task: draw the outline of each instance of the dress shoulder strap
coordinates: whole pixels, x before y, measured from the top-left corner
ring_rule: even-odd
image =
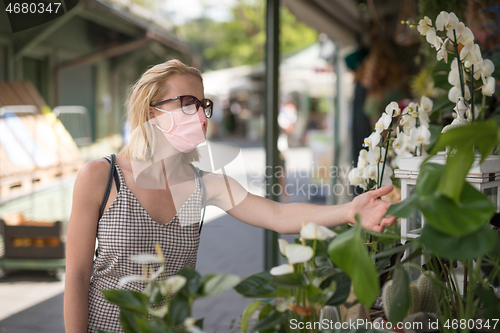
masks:
[[[199,233],[201,233],[201,230],[203,225],[206,208],[206,191],[205,186],[203,180],[203,170],[201,170],[190,163],[189,165],[192,167],[196,175],[196,176],[199,180],[200,185],[202,190],[202,203],[203,211],[199,229]]]
[[[106,156],[105,158],[110,164],[110,169],[108,178],[107,185],[103,200],[100,207],[99,218],[99,220],[102,216],[104,212],[105,207],[107,203],[111,189],[112,179],[113,181],[114,178],[117,189],[117,193],[118,192],[120,187],[120,183],[117,172],[116,173],[115,160],[115,156],[116,155],[112,154],[109,160]]]

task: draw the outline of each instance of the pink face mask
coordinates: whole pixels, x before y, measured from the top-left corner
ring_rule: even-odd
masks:
[[[172,125],[169,130],[164,130],[159,125],[155,125],[165,136],[170,143],[178,150],[185,153],[192,151],[200,144],[206,140],[207,120],[202,108],[200,107],[196,114],[188,115],[183,112],[179,109],[172,111],[167,111],[154,107],[156,109],[165,113],[169,113],[171,117]]]

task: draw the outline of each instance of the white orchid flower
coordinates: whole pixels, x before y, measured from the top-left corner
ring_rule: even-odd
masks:
[[[436,49],[436,50],[440,48],[443,43],[443,41],[438,35],[437,37],[436,31],[432,28],[431,28],[426,35],[426,39],[429,44]]]
[[[474,79],[478,80],[481,78],[481,74],[487,77],[491,76],[494,71],[495,67],[493,63],[490,59],[480,59],[474,66]],[[472,64],[468,61],[465,62],[469,66],[466,68],[470,68]]]
[[[308,223],[302,228],[299,235],[305,239],[311,239],[324,240],[335,237],[338,234],[323,226],[319,226],[314,223],[309,222],[311,223]]]
[[[183,322],[185,328],[186,328],[189,333],[205,333],[199,327],[195,325],[197,320],[196,318],[188,317],[186,319],[185,317],[184,324]]]
[[[408,134],[409,136],[410,131],[416,124],[416,118],[414,118],[410,115],[408,114],[406,114],[402,116],[400,120],[400,125],[403,126],[403,130],[407,136]]]
[[[163,318],[167,315],[168,311],[168,307],[166,303],[165,305],[159,308],[156,308],[148,307],[148,313],[156,317]]]
[[[349,183],[354,186],[359,186],[365,189],[367,188],[366,180],[363,176],[363,169],[355,168],[354,168],[349,172],[348,177]]]
[[[393,117],[396,117],[400,115],[401,114],[401,110],[398,103],[394,101],[393,101],[387,105],[385,109],[385,113]]]
[[[392,117],[390,115],[386,113],[382,113],[382,115],[375,125],[375,129],[377,133],[382,133],[383,131],[388,129],[392,121]]]
[[[477,119],[478,119],[479,113],[479,108],[476,106],[474,106],[474,118]],[[468,120],[469,118],[472,122],[471,114],[471,112],[470,108],[468,108],[466,114]]]
[[[378,175],[377,165],[369,165],[363,170],[363,174],[364,178],[368,179],[372,179],[377,181]]]
[[[424,113],[428,113],[428,114],[432,111],[433,107],[433,100],[426,96],[422,96],[420,100],[420,107],[419,111]]]
[[[428,129],[430,121],[429,114],[427,113],[420,112],[419,115],[418,120],[419,118],[419,125],[422,126],[427,127]]]
[[[186,284],[187,280],[184,276],[177,275],[173,275],[164,280],[160,281],[159,280],[158,286],[159,284],[160,293],[164,296],[166,296],[176,292],[182,288]]]
[[[432,111],[433,107],[433,101],[429,98],[426,96],[422,96],[420,102],[420,112],[425,113],[429,113]]]
[[[376,132],[373,132],[370,136],[364,139],[364,147],[369,147],[370,150],[375,149],[375,148],[379,143],[381,139],[381,137],[380,133]]]
[[[368,151],[364,149],[361,149],[359,153],[357,165],[357,168],[361,169],[361,170],[369,164],[367,157]]]
[[[398,132],[394,141],[393,142],[393,147],[395,151],[396,151],[402,148],[403,147],[406,134],[398,129]]]
[[[369,165],[375,165],[378,163],[379,163],[381,156],[385,156],[385,148],[382,147],[381,150],[377,148],[378,149],[369,150],[367,154],[367,159],[369,163]]]
[[[410,138],[413,145],[418,147],[421,145],[427,145],[431,142],[430,141],[431,134],[428,128],[424,126],[420,126],[420,127],[411,129]]]
[[[471,64],[475,65],[480,61],[482,60],[482,57],[480,49],[478,44],[473,44],[472,49],[469,49],[470,45],[466,44],[470,44],[471,40],[467,41],[464,47],[460,52],[460,58],[463,62],[465,60],[470,62]]]
[[[448,75],[448,81],[451,85],[455,86],[459,86],[460,84],[460,78],[458,68],[458,66],[454,67],[453,65]],[[456,62],[456,58],[455,60],[452,62]]]
[[[417,29],[421,35],[426,35],[428,31],[432,28],[432,22],[430,18],[426,16],[424,16],[424,18],[420,20],[418,25],[417,28]]]
[[[492,77],[491,76],[487,78],[486,79],[484,75],[481,75],[483,83],[482,90],[482,94],[486,96],[492,96],[495,92],[495,79]]]
[[[410,102],[403,110],[403,115],[409,115],[415,118],[417,117],[418,113],[417,108],[418,106],[419,105],[414,102]]]
[[[455,13],[452,12],[450,13],[443,11],[437,16],[436,21],[436,29],[440,31],[443,31],[444,29],[448,30],[456,28],[458,26],[459,22],[458,18]]]
[[[462,96],[461,90],[459,87],[455,86],[451,88],[448,94],[448,97],[451,102],[456,103],[458,102],[458,98]],[[470,90],[468,86],[466,85],[464,85],[465,98],[468,99],[470,99]]]
[[[442,59],[446,60],[445,61],[445,63],[447,63],[448,57],[448,53],[449,53],[447,49],[449,44],[450,44],[450,39],[448,38],[446,38],[438,51],[436,56],[438,61],[439,61]]]
[[[464,43],[468,40],[474,40],[474,36],[471,30],[467,27],[461,22],[459,22],[455,29],[456,39],[457,37],[457,43],[466,44]],[[454,34],[453,29],[449,29],[451,30],[448,30],[446,35],[451,41],[455,41],[455,37]]]
[[[292,311],[295,305],[295,301],[294,297],[292,297],[285,300],[285,301],[280,303],[276,308],[277,311],[280,312],[285,312],[288,310]]]

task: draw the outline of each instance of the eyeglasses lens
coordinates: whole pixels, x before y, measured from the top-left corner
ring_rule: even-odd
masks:
[[[198,106],[202,103],[197,99],[191,96],[183,96],[182,95],[181,100],[182,111],[186,114],[190,115],[194,115],[197,111],[198,110]]]

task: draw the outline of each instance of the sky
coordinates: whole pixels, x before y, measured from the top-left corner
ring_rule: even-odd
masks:
[[[218,21],[227,21],[231,19],[231,14],[229,8],[230,4],[235,4],[236,0],[164,0],[164,4],[161,8],[170,15],[170,17],[174,24],[182,24],[192,19],[197,18],[203,15],[204,11],[206,16]]]

